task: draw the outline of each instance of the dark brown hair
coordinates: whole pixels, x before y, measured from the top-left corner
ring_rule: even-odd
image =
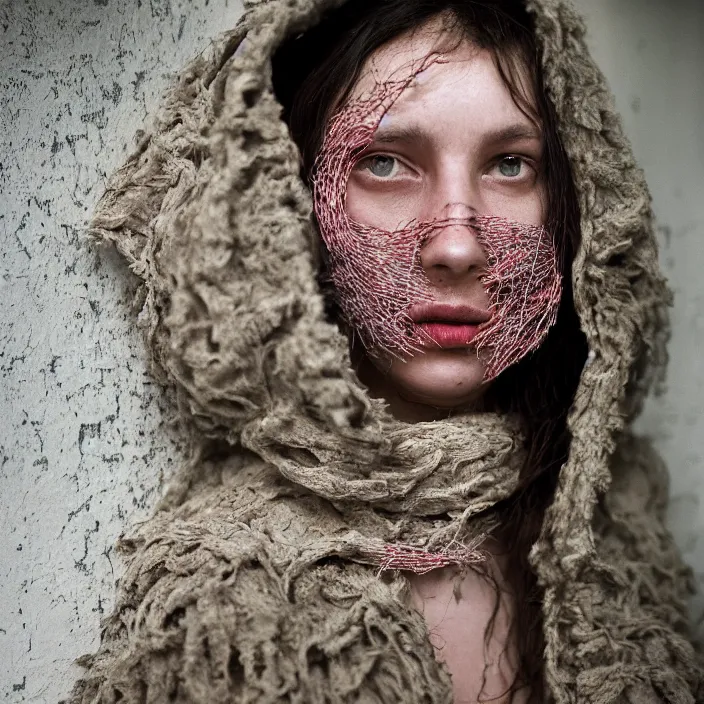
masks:
[[[541,613],[542,596],[527,557],[539,534],[545,510],[552,499],[561,465],[566,461],[570,440],[566,419],[588,351],[573,304],[571,265],[580,240],[579,211],[570,163],[559,137],[556,114],[544,84],[540,55],[530,16],[520,0],[350,0],[310,30],[285,42],[272,60],[274,89],[284,109],[283,116],[302,155],[302,176],[308,183],[332,108],[344,100],[358,78],[364,62],[372,52],[398,36],[442,15],[450,20],[446,28],[456,37],[466,38],[492,54],[498,70],[519,109],[541,126],[544,137],[542,167],[546,193],[546,227],[555,239],[563,275],[563,296],[556,323],[540,348],[503,373],[492,384],[485,399],[490,409],[521,414],[527,432],[527,459],[522,470],[519,487],[513,496],[492,509],[499,520],[498,541],[506,548],[510,574],[506,575],[514,591],[517,607],[513,626],[520,659],[516,685],[531,685],[531,701],[542,701],[543,635]],[[528,99],[520,77],[528,75],[534,102]]]

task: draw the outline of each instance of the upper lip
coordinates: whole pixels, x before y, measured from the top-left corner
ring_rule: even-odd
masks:
[[[488,321],[491,317],[490,313],[470,305],[463,304],[439,303],[433,302],[432,303],[420,304],[412,307],[410,311],[410,317],[416,323],[421,323],[440,322],[460,324],[480,324]]]

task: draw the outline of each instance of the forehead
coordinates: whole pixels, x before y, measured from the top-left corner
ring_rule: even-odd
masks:
[[[516,104],[509,88],[498,70],[493,53],[480,47],[470,39],[444,29],[442,20],[437,18],[392,40],[375,51],[365,61],[357,81],[350,92],[348,100],[363,98],[382,82],[403,81],[416,74],[414,78],[396,101],[390,111],[395,114],[412,111],[420,105],[441,107],[453,103],[459,108],[465,103],[471,103],[474,109],[479,104],[484,104],[489,109],[501,108],[502,113],[513,113],[528,121]],[[528,103],[535,106],[527,70],[522,61],[515,61],[515,88]],[[431,55],[438,59],[423,70],[418,71]]]

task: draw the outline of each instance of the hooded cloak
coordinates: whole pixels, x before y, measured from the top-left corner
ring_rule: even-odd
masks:
[[[314,25],[335,0],[246,1],[244,17],[181,72],[128,162],[114,174],[93,218],[93,233],[116,246],[141,281],[138,299],[155,375],[174,392],[180,418],[192,437],[193,459],[180,471],[154,515],[119,543],[126,561],[113,612],[104,620],[100,651],[81,660],[87,669],[71,695],[71,702],[142,702],[451,703],[450,675],[435,658],[423,617],[407,603],[408,583],[401,571],[379,572],[378,554],[391,542],[436,552],[491,528],[480,514],[514,492],[523,458],[519,424],[513,419],[490,414],[470,414],[431,423],[405,424],[390,417],[382,402],[370,399],[351,371],[347,339],[326,317],[316,277],[316,244],[310,193],[299,178],[299,160],[272,89],[271,56],[282,42]],[[582,239],[573,267],[573,299],[590,350],[568,420],[572,444],[530,561],[543,591],[546,697],[549,702],[588,704],[704,701],[704,672],[688,636],[686,603],[693,582],[665,526],[667,471],[651,447],[628,429],[652,386],[663,377],[670,296],[659,270],[648,189],[631,153],[603,77],[586,52],[583,23],[562,0],[526,0],[536,31],[548,90],[573,171],[580,206]]]

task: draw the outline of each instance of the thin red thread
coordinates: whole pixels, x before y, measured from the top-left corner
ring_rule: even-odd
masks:
[[[487,267],[482,279],[490,301],[491,319],[482,325],[474,341],[477,350],[485,361],[484,381],[488,381],[541,345],[556,320],[562,293],[562,283],[556,250],[552,238],[543,227],[514,222],[491,216],[475,217],[477,238],[486,253]]]
[[[352,100],[334,115],[330,122],[313,170],[313,190],[315,211],[321,234],[330,254],[330,274],[343,315],[371,354],[389,353],[401,357],[417,352],[426,340],[415,327],[407,312],[413,303],[432,300],[427,278],[420,265],[420,248],[438,224],[413,222],[392,232],[362,224],[348,217],[345,207],[347,181],[360,154],[373,140],[374,134],[383,116],[417,75],[441,58],[436,54],[432,54],[402,79],[377,83],[368,96]]]
[[[379,565],[379,573],[391,570],[401,570],[408,571],[418,574],[424,574],[433,570],[453,565],[463,567],[476,566],[486,562],[486,555],[476,548],[475,544],[467,546],[455,541],[440,551],[433,551],[400,543],[388,543],[377,549],[371,549],[366,552],[369,557],[375,558]]]

